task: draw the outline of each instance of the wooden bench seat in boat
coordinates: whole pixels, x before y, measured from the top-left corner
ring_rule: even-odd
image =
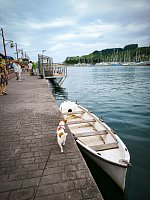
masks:
[[[68,115],[77,114],[81,114],[85,113],[82,109],[81,111],[70,112],[66,112],[62,114],[64,115]]]
[[[97,131],[87,132],[77,133],[73,135],[77,138],[80,137],[92,136],[99,135],[104,135],[108,133],[107,130],[100,130],[102,131]]]
[[[113,143],[102,144],[100,145],[89,146],[90,148],[96,151],[109,150],[110,149],[119,148],[118,143],[117,142],[113,142]]]
[[[78,124],[83,123],[96,122],[96,120],[95,119],[83,120],[84,119],[80,120],[81,121],[77,120],[67,121],[67,125]]]

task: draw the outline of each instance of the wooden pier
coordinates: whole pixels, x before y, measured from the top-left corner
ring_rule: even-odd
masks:
[[[41,78],[50,79],[55,79],[58,84],[61,85],[66,77],[67,77],[67,67],[63,65],[54,66],[53,61],[54,60],[50,57],[44,55],[40,55],[39,53],[38,58],[38,63],[39,73],[41,77]]]

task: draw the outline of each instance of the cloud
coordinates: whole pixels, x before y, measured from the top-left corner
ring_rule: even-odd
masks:
[[[148,30],[150,28],[150,24],[146,23],[142,23],[132,22],[128,24],[125,26],[125,29],[129,32],[141,32],[143,30]]]
[[[116,25],[110,24],[103,24],[96,21],[95,22],[84,25],[81,25],[79,24],[73,28],[70,32],[60,33],[62,34],[58,33],[58,34],[51,37],[52,40],[60,42],[71,42],[71,41],[77,44],[78,43],[80,42],[85,45],[87,42],[87,44],[94,43],[92,44],[99,43],[100,36],[101,38],[105,38],[106,35],[109,35],[109,33],[117,29],[118,31],[118,27]]]
[[[27,21],[25,22],[26,26],[31,29],[43,29],[54,28],[58,28],[62,27],[71,26],[75,24],[75,20],[62,17],[63,18],[55,18],[46,22],[44,21],[45,22],[38,20],[40,21],[35,20],[37,21],[31,21],[33,20]]]
[[[47,49],[47,55],[54,56],[54,60],[57,59],[63,61],[67,56],[76,55],[82,55],[90,53],[95,50],[100,50],[105,48],[122,47],[130,43],[137,43],[144,46],[149,45],[150,25],[150,11],[149,0],[138,1],[134,0],[128,0],[124,1],[116,0],[65,0],[54,1],[44,0],[45,1],[37,0],[32,2],[28,0],[24,1],[16,0],[13,1],[9,0],[6,1],[0,0],[0,22],[1,26],[4,30],[6,39],[10,39],[17,43],[19,48],[22,48],[35,59],[37,59],[37,53],[41,53],[42,49]],[[7,47],[7,51],[9,52],[9,47]],[[0,51],[3,51],[1,47]]]

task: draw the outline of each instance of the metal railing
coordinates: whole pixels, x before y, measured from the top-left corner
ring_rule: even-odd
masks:
[[[50,79],[51,78],[57,78],[61,79],[67,76],[67,67],[65,66],[60,65],[58,66],[53,66],[53,59],[50,57],[44,55],[40,55],[39,53],[38,58],[38,62],[39,74],[41,77],[42,78]]]

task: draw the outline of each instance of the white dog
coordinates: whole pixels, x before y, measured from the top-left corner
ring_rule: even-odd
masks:
[[[58,145],[60,146],[61,152],[62,154],[63,152],[63,147],[61,146],[65,145],[67,135],[69,134],[67,133],[65,133],[65,121],[60,121],[58,126],[57,129],[57,137]]]

